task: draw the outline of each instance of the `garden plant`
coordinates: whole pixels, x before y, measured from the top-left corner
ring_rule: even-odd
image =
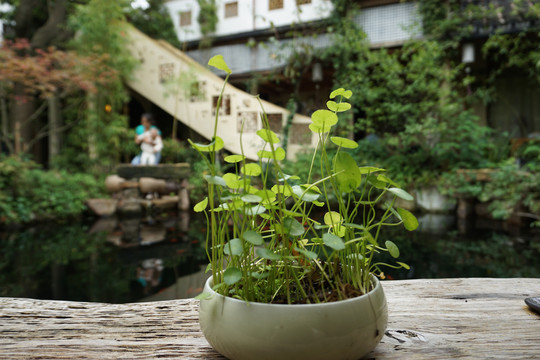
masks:
[[[205,177],[208,184],[208,196],[194,206],[195,211],[204,213],[207,219],[207,249],[213,280],[213,289],[220,294],[251,302],[296,304],[338,301],[368,293],[373,285],[371,273],[384,278],[383,265],[398,268],[408,266],[401,262],[390,264],[377,262],[377,254],[387,251],[394,259],[399,257],[399,247],[389,239],[384,239],[384,228],[403,225],[407,230],[417,229],[418,221],[411,212],[396,206],[396,199],[413,200],[412,196],[402,189],[386,175],[384,169],[370,166],[359,167],[347,150],[357,148],[357,143],[349,139],[331,135],[332,129],[338,122],[338,114],[352,108],[347,100],[353,95],[351,91],[340,88],[331,93],[326,109],[314,111],[309,129],[318,137],[307,179],[283,172],[280,163],[286,156],[277,134],[272,131],[261,103],[261,119],[263,127],[257,133],[264,141],[264,147],[258,152],[259,162],[248,162],[244,154],[233,154],[223,158],[231,170],[221,174],[216,157],[224,142],[217,134],[219,118],[217,110],[212,141],[205,145],[190,142],[203,157],[209,170]],[[209,60],[208,64],[228,73],[218,101],[218,107],[231,71],[220,55]],[[329,154],[328,148],[337,148],[332,158]],[[312,175],[316,167],[320,175],[316,178]],[[203,299],[210,295],[204,292],[199,298]]]

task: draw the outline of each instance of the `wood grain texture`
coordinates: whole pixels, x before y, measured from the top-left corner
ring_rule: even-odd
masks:
[[[388,328],[382,342],[367,358],[373,359],[540,359],[540,315],[529,310],[524,302],[525,297],[540,296],[540,279],[470,279],[403,280],[383,282],[389,308]],[[183,359],[222,359],[203,338],[198,325],[198,301],[191,299],[129,304],[107,304],[8,298],[0,298],[0,359],[151,359],[160,358]]]

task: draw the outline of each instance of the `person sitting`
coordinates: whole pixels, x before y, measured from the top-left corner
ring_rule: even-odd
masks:
[[[161,152],[163,145],[161,138],[158,133],[158,131],[156,128],[152,128],[147,131],[139,136],[141,143],[141,149],[142,151],[140,165],[157,165],[157,153]]]
[[[154,121],[152,113],[144,113],[141,117],[141,124],[136,127],[135,132],[136,132],[135,136],[134,141],[137,145],[141,145],[142,140],[141,140],[140,136],[150,129],[153,128],[157,129],[158,133],[161,139],[161,131],[154,125]],[[138,154],[132,159],[131,164],[134,165],[141,165],[141,158],[142,154]],[[160,161],[161,157],[161,151],[155,153],[155,162],[157,165]]]

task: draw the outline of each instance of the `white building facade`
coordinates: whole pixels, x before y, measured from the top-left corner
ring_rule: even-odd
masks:
[[[294,23],[302,23],[320,20],[329,16],[332,9],[332,2],[327,0],[216,0],[218,22],[216,31],[213,35],[217,38],[230,35],[270,29],[274,27],[288,26]],[[169,0],[165,4],[170,13],[180,41],[185,42],[196,41],[200,39],[202,34],[197,19],[200,9],[197,0]]]
[[[210,49],[200,50],[196,48],[188,49],[186,53],[200,63],[205,64],[212,55],[221,54],[227,59],[235,59],[229,65],[234,74],[245,74],[270,70],[284,65],[291,47],[283,46],[292,41],[306,43],[316,49],[327,46],[332,40],[332,34],[324,34],[314,37],[288,39],[283,36],[277,41],[271,32],[289,28],[293,25],[308,24],[316,26],[317,22],[330,16],[332,9],[332,1],[325,0],[216,0],[218,22],[215,31],[212,35],[215,40],[214,44]],[[417,5],[413,2],[394,2],[382,1],[383,5],[364,7],[354,20],[364,31],[372,47],[382,47],[399,46],[409,39],[422,36],[419,30],[420,18],[417,12]],[[171,15],[179,40],[185,43],[193,43],[199,41],[202,36],[197,19],[200,8],[197,0],[170,0],[165,3]],[[267,32],[267,40],[251,42],[252,36]],[[223,39],[237,39],[231,43],[219,44]]]

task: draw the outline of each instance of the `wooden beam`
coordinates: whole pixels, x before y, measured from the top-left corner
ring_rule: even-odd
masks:
[[[388,328],[380,344],[366,358],[373,359],[452,359],[456,358],[479,359],[493,358],[506,359],[540,359],[539,333],[540,315],[530,310],[524,303],[525,297],[540,296],[540,279],[507,279],[471,278],[464,279],[403,280],[383,282],[389,309]],[[0,298],[0,359],[110,359],[114,358],[137,359],[164,358],[187,359],[224,359],[211,348],[203,337],[198,324],[198,301],[193,299],[127,304],[110,304],[7,298]]]

